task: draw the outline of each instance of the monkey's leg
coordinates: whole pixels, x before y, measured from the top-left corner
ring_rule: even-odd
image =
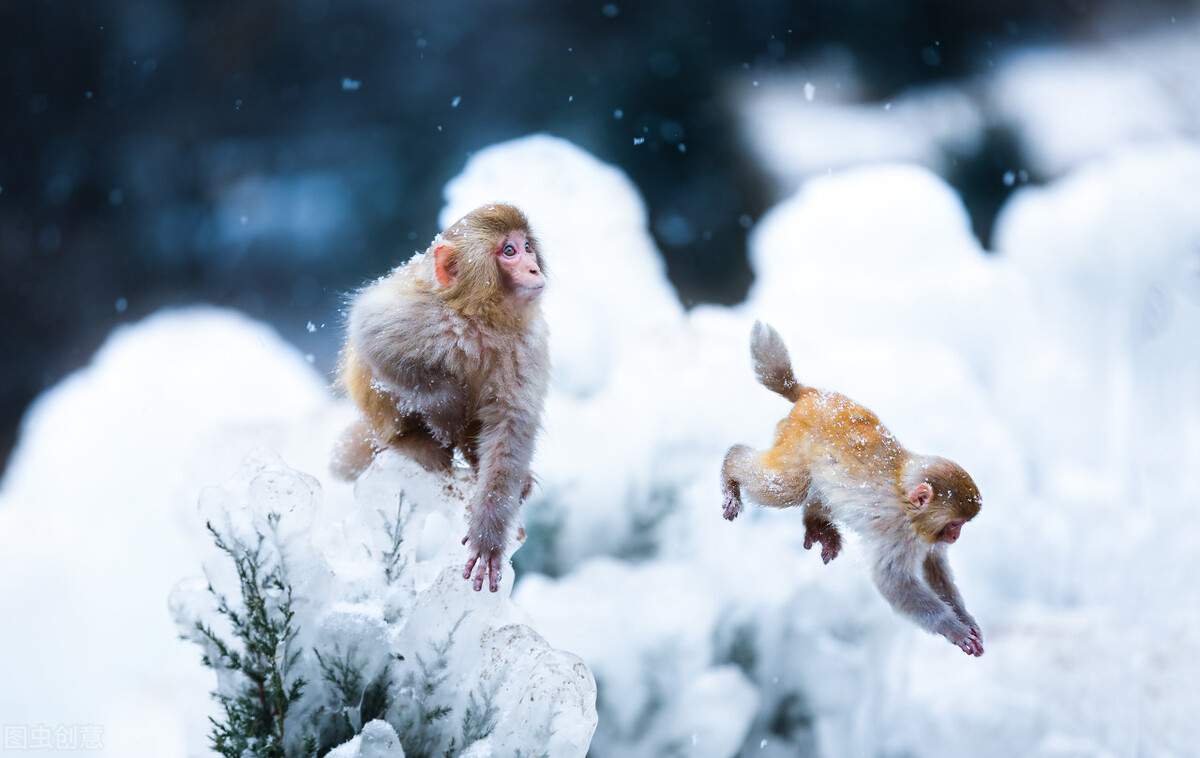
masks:
[[[334,445],[331,463],[331,472],[344,480],[351,481],[357,478],[371,463],[380,447],[379,443],[370,426],[361,417],[351,424]]]
[[[739,515],[743,507],[740,494],[741,481],[747,474],[747,464],[746,459],[754,453],[747,445],[733,445],[727,452],[722,467],[723,517],[731,521]]]
[[[727,452],[722,469],[724,495],[725,499],[723,516],[732,521],[740,512],[743,506],[741,497],[743,493],[753,501],[761,505],[783,508],[802,504],[807,499],[810,480],[806,470],[798,469],[782,474],[767,464],[762,454],[745,445],[734,445]]]
[[[404,425],[404,429],[392,436],[388,446],[415,461],[427,471],[437,473],[448,472],[452,465],[453,449],[442,446],[422,424],[410,422]]]
[[[804,507],[804,522],[806,530],[804,544],[804,549],[811,549],[815,543],[821,543],[821,556],[824,564],[828,564],[832,560],[837,557],[841,549],[841,536],[839,531],[832,521],[829,509],[819,501],[811,500]]]
[[[457,444],[458,449],[472,469],[477,469],[479,462],[479,436],[482,432],[482,423],[477,419],[473,419],[466,427]]]

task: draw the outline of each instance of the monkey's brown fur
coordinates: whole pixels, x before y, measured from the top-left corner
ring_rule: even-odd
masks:
[[[496,204],[476,208],[438,236],[427,250],[358,293],[350,310],[347,342],[341,355],[340,382],[362,413],[335,449],[332,469],[345,478],[356,478],[381,450],[390,448],[409,456],[429,470],[449,470],[456,450],[477,473],[477,484],[470,505],[468,578],[477,561],[476,590],[488,574],[492,591],[498,588],[501,558],[509,537],[510,524],[532,478],[529,470],[549,376],[546,327],[537,301],[544,283],[542,256],[524,215],[512,205]]]
[[[970,655],[983,654],[980,627],[966,611],[944,558],[945,545],[956,541],[962,526],[976,516],[981,506],[980,492],[969,475],[954,462],[935,456],[917,456],[906,450],[871,411],[840,394],[804,386],[795,379],[786,348],[774,328],[757,322],[750,338],[753,363],[758,382],[794,403],[790,413],[778,425],[775,443],[769,450],[757,452],[742,444],[728,450],[723,467],[724,516],[731,521],[741,512],[743,493],[761,505],[804,508],[805,548],[820,542],[826,564],[840,553],[841,539],[835,520],[861,533],[875,554],[874,579],[882,594],[897,609],[931,632],[942,634]]]
[[[544,274],[546,270],[539,243],[534,236],[525,215],[513,205],[495,204],[477,209],[446,229],[433,244],[433,249],[445,244],[461,252],[453,257],[456,282],[439,293],[446,305],[466,317],[480,320],[508,329],[524,329],[529,319],[541,313],[538,308],[516,309],[505,307],[506,295],[504,284],[490,255],[494,241],[514,232],[523,233],[533,249],[539,269]]]

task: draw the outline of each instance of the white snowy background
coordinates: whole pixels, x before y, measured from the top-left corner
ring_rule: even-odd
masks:
[[[546,300],[555,373],[535,467],[543,485],[525,509],[532,569],[519,573],[509,609],[553,646],[582,658],[598,686],[594,756],[1033,756],[1041,758],[1200,755],[1200,253],[1199,29],[1194,25],[1099,50],[1032,51],[997,63],[995,76],[967,87],[915,93],[888,104],[855,103],[849,83],[836,98],[820,76],[741,84],[747,140],[786,196],[752,231],[751,260],[756,280],[745,304],[684,311],[665,277],[637,190],[623,175],[562,140],[537,135],[484,150],[448,188],[438,229],[478,203],[504,198],[523,206],[543,240],[553,279]],[[304,357],[265,327],[232,311],[170,310],[114,333],[88,366],[47,393],[30,409],[0,492],[0,723],[25,728],[101,727],[105,755],[162,758],[205,754],[214,679],[195,645],[180,640],[167,601],[179,581],[198,575],[213,550],[197,505],[202,487],[226,483],[250,453],[264,448],[315,480],[326,513],[353,512],[355,492],[326,473],[329,446],[352,412]],[[799,513],[751,510],[733,524],[722,520],[718,467],[730,443],[765,446],[787,404],[753,382],[746,339],[756,317],[780,329],[803,381],[844,392],[876,411],[908,448],[952,457],[971,471],[984,494],[984,509],[949,555],[963,596],[984,630],[986,654],[977,660],[893,615],[872,586],[856,541],[829,567],[804,549]],[[998,218],[993,251],[981,250],[957,195],[937,176],[946,145],[978,139],[987,117],[1013,123],[1046,185],[1018,188]],[[403,487],[403,467],[382,475]]]

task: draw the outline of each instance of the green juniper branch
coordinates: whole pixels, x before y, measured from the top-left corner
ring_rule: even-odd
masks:
[[[227,540],[208,522],[207,527],[217,547],[234,561],[245,611],[240,612],[231,606],[227,598],[209,585],[209,590],[217,600],[217,612],[229,619],[233,635],[242,646],[240,651],[202,622],[196,622],[196,630],[211,643],[216,652],[215,658],[206,653],[202,659],[203,663],[219,672],[223,670],[239,672],[248,680],[237,695],[213,693],[225,712],[224,722],[209,718],[213,727],[210,737],[214,750],[228,758],[241,758],[248,754],[257,758],[291,758],[287,745],[286,721],[289,708],[300,699],[307,682],[304,678],[289,676],[300,657],[300,651],[291,649],[297,630],[293,624],[292,587],[285,581],[282,563],[264,571],[263,545],[265,537],[260,533],[253,549],[236,539]]]

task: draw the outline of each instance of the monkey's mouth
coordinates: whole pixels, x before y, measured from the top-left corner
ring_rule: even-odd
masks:
[[[953,544],[959,538],[961,530],[961,525],[957,524],[950,524],[943,529],[939,536],[939,541],[948,544]]]

